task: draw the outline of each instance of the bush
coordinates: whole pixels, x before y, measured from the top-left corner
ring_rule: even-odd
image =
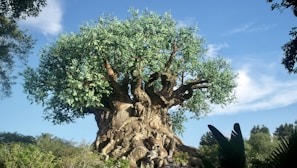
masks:
[[[31,144],[12,143],[14,144],[1,144],[0,147],[0,160],[1,166],[9,168],[14,167],[23,167],[38,168],[42,168],[46,167],[49,168],[53,168],[57,165],[56,158],[51,152],[45,152],[41,151],[38,147],[32,144]]]
[[[126,159],[119,159],[117,160],[113,158],[109,158],[108,160],[104,162],[104,165],[106,165],[102,167],[115,168],[129,168],[130,166],[130,161]]]
[[[99,165],[103,165],[104,164],[102,160],[103,160],[101,156],[91,151],[90,147],[86,144],[83,144],[78,147],[76,147],[76,152],[71,154],[72,155],[65,155],[59,158],[60,159],[59,163],[57,167],[70,168],[76,167],[83,168],[90,168],[99,167]]]
[[[0,142],[0,168],[75,168],[107,168],[105,167],[113,168],[129,168],[130,164],[129,160],[124,159],[120,159],[116,160],[112,158],[105,160],[105,157],[97,153],[92,151],[90,144],[82,143],[76,146],[73,142],[64,140],[53,136],[50,134],[43,134],[32,141],[32,143],[16,141],[16,139],[21,139],[18,137],[26,137],[18,134],[9,134],[5,133],[5,138],[1,138],[9,141]]]

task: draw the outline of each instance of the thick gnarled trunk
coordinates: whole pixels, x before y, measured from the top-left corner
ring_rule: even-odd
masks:
[[[167,110],[160,107],[151,106],[151,108],[146,108],[142,103],[138,102],[134,104],[131,103],[117,102],[115,107],[116,111],[102,111],[94,113],[99,129],[96,140],[94,143],[94,148],[99,152],[107,157],[120,158],[125,158],[129,159],[132,167],[150,166],[151,167],[162,167],[171,164],[174,152],[184,150],[187,152],[191,152],[195,149],[187,148],[185,147],[180,139],[173,133]]]
[[[170,118],[168,113],[168,109],[173,106],[179,104],[191,95],[191,85],[182,87],[174,91],[174,87],[176,83],[176,76],[169,74],[169,69],[174,53],[173,51],[166,67],[168,72],[163,74],[154,72],[146,83],[140,76],[141,69],[135,67],[130,74],[126,74],[122,80],[118,80],[118,75],[112,68],[109,62],[105,59],[105,65],[107,72],[107,78],[111,85],[113,94],[102,98],[104,107],[99,110],[91,110],[95,117],[99,130],[94,145],[95,150],[108,157],[119,158],[125,158],[129,159],[132,167],[162,167],[171,164],[174,153],[178,151],[196,153],[195,149],[185,146],[179,138],[172,132]],[[157,92],[153,86],[157,79],[161,79],[162,89]],[[190,93],[184,94],[185,90]],[[195,164],[189,163],[193,166]]]

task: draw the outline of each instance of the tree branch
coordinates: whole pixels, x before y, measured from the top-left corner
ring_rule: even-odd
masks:
[[[166,64],[165,65],[165,72],[167,72],[168,73],[170,69],[173,59],[176,53],[179,49],[176,45],[176,43],[174,43],[172,49],[173,47],[173,51],[172,51],[168,60]]]
[[[118,78],[117,75],[112,68],[108,60],[105,59],[104,62],[105,62],[105,66],[107,73],[108,76],[110,80],[114,80],[112,81],[116,82]]]
[[[178,78],[174,75],[168,74],[170,73],[166,73],[161,75],[162,90],[160,92],[161,95],[169,97],[172,95],[173,89],[176,84],[176,79]]]
[[[128,95],[129,93],[128,94],[129,90],[128,92],[129,89],[129,85],[128,87],[130,80],[129,79],[129,75],[130,74],[126,73],[122,81],[121,82],[121,89],[124,93]]]
[[[120,100],[125,101],[130,100],[127,90],[122,90],[125,83],[122,83],[122,86],[118,81],[118,77],[117,75],[112,68],[108,60],[104,60],[105,64],[105,66],[107,74],[107,78],[110,84],[113,89],[113,96],[116,96],[118,100]],[[125,82],[124,80],[123,82]]]
[[[146,88],[150,88],[153,87],[154,82],[160,77],[160,72],[156,72],[152,74],[151,74],[148,81],[146,85]]]
[[[170,104],[169,105],[170,107],[173,106],[182,104],[185,100],[190,99],[193,95],[193,91],[197,89],[208,88],[209,86],[209,81],[205,79],[202,79],[199,78],[192,80],[187,83],[186,85],[182,85],[177,89],[174,91],[170,99],[169,100]]]

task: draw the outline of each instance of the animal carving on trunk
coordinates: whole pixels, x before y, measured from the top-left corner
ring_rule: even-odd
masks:
[[[142,117],[143,118],[146,113],[145,105],[144,107],[141,102],[136,102],[134,105],[134,113],[131,115],[137,117]]]

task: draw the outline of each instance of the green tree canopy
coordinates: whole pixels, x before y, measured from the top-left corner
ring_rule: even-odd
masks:
[[[212,132],[209,131],[204,134],[202,136],[199,143],[201,145],[205,145],[209,146],[213,145],[218,144],[217,141],[213,135]]]
[[[24,88],[30,100],[40,103],[46,107],[46,118],[51,119],[54,123],[69,122],[78,117],[82,117],[86,114],[92,112],[93,108],[102,109],[112,107],[109,97],[115,94],[117,99],[125,98],[125,102],[134,102],[141,101],[147,105],[156,105],[161,102],[160,106],[170,108],[177,105],[182,105],[179,109],[183,111],[187,110],[192,112],[197,117],[210,111],[210,104],[227,104],[234,100],[235,75],[227,61],[221,57],[206,57],[203,38],[197,35],[197,26],[180,27],[170,14],[166,13],[162,16],[146,10],[141,13],[137,10],[131,10],[131,17],[124,20],[119,20],[115,17],[105,16],[100,17],[97,22],[82,26],[79,33],[62,34],[57,41],[43,49],[40,60],[39,68],[28,68],[23,74],[25,78]]]
[[[264,156],[262,155],[268,156],[272,150],[272,147],[271,138],[270,134],[265,133],[261,132],[257,132],[259,133],[251,134],[249,139],[248,142],[251,146],[251,156],[255,156],[259,155]]]
[[[0,96],[2,97],[11,96],[11,88],[14,83],[16,76],[13,72],[15,63],[17,59],[25,63],[27,59],[28,54],[32,48],[34,41],[31,36],[26,34],[26,31],[20,30],[16,23],[18,19],[24,19],[31,16],[37,16],[43,6],[44,7],[46,4],[46,0],[1,0],[0,7]]]
[[[246,148],[247,160],[249,167],[265,167],[264,164],[265,164],[265,160],[270,154],[273,150],[277,143],[276,141],[272,140],[269,130],[266,126],[262,125],[263,126],[256,125],[251,129],[249,138],[246,142],[246,144],[248,148]]]
[[[269,128],[265,127],[267,126],[262,125],[261,127],[258,125],[255,126],[254,125],[250,132],[251,136],[252,134],[263,133],[270,135]]]
[[[36,141],[35,137],[31,136],[27,136],[14,132],[16,133],[4,132],[0,132],[0,143],[14,143],[18,142],[23,143],[35,143]]]
[[[294,131],[297,127],[297,121],[295,121],[295,124],[287,124],[289,123],[282,124],[278,127],[276,129],[273,134],[275,136],[279,139],[286,138],[287,138],[292,135]]]

